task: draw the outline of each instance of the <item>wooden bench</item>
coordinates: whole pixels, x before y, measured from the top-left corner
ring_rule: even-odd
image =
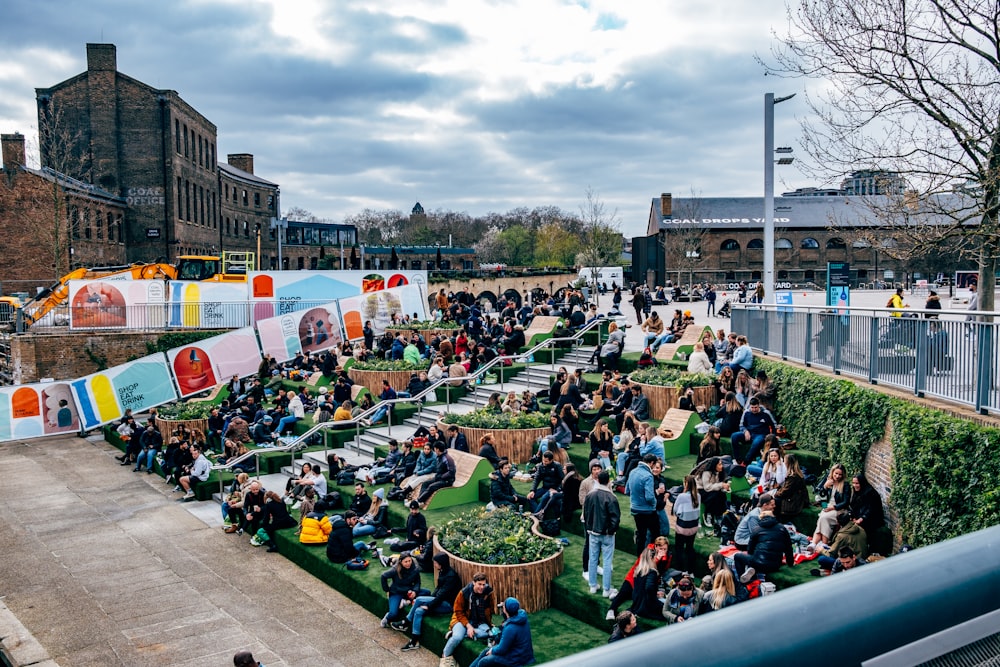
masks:
[[[187,402],[195,403],[206,402],[215,402],[223,388],[226,387],[227,383],[220,383],[214,387],[208,395],[203,397],[195,397],[187,399]]]
[[[554,316],[536,316],[531,322],[529,326],[524,332],[526,346],[530,347],[544,339],[550,337],[557,324],[562,318]],[[537,341],[533,340],[536,336],[540,336]]]
[[[665,431],[671,431],[671,437],[664,436],[664,455],[665,459],[689,455],[691,437],[696,431],[696,426],[702,421],[696,413],[678,408],[668,408],[665,413],[660,423],[658,430],[662,436]]]
[[[481,480],[486,480],[493,469],[486,459],[474,454],[464,452],[449,448],[448,453],[456,463],[456,475],[454,484],[449,487],[442,488],[433,493],[427,502],[426,509],[441,509],[458,505],[479,501],[479,485]]]
[[[708,326],[700,327],[694,324],[689,324],[680,338],[672,343],[660,345],[655,356],[658,361],[671,361],[677,359],[680,352],[688,352],[693,351],[694,344],[701,341],[706,331],[712,333],[711,327]],[[683,348],[690,348],[686,350]]]

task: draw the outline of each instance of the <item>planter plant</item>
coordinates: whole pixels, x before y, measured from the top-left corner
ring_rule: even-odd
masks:
[[[161,406],[157,409],[158,416],[162,419],[176,421],[186,421],[206,419],[210,416],[211,411],[218,406],[211,402],[198,401],[200,402],[182,402],[172,403]]]
[[[444,524],[438,533],[437,538],[442,547],[451,553],[469,561],[490,565],[515,565],[539,561],[559,553],[563,548],[559,541],[535,534],[532,530],[533,523],[530,518],[506,508],[501,508],[491,512],[480,510],[469,511]]]
[[[418,364],[413,364],[407,361],[399,360],[376,360],[366,361],[356,361],[350,366],[350,370],[361,371],[416,371],[427,370],[430,365],[429,360],[423,360]]]
[[[404,324],[395,324],[387,326],[386,330],[413,331],[413,329],[422,330],[433,330],[437,329],[446,330],[455,330],[460,328],[459,324],[453,321],[435,320],[421,320],[419,321],[414,321]]]
[[[715,375],[707,373],[689,373],[673,368],[658,366],[635,371],[628,376],[630,380],[643,384],[678,388],[712,386],[716,379]]]
[[[550,426],[549,414],[543,412],[523,413],[499,413],[483,408],[478,409],[464,414],[449,413],[442,416],[442,422],[469,428],[504,430],[546,428]]]

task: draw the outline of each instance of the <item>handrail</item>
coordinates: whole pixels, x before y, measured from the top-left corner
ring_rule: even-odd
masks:
[[[545,339],[527,350],[513,355],[501,355],[482,365],[473,373],[457,377],[443,377],[416,395],[381,401],[349,420],[329,421],[316,424],[287,444],[262,450],[255,449],[225,463],[213,465],[211,470],[231,470],[233,466],[253,456],[257,456],[257,478],[260,476],[259,454],[263,451],[272,452],[294,452],[301,448],[303,441],[322,431],[338,427],[338,430],[348,430],[343,427],[353,425],[355,429],[355,440],[360,454],[360,428],[363,422],[385,406],[390,408],[397,403],[411,403],[419,401],[444,384],[447,394],[446,405],[450,408],[450,389],[456,381],[468,382],[484,376],[492,369],[507,359],[526,359],[537,351],[547,348],[551,344],[558,342],[577,341],[586,333],[606,322],[608,318],[600,317],[584,325],[571,336]],[[223,490],[223,483],[220,475],[220,494]],[[327,452],[326,441],[324,437],[324,453]],[[500,384],[502,389],[503,383],[502,374],[500,374]],[[392,425],[389,418],[388,425],[390,434]]]

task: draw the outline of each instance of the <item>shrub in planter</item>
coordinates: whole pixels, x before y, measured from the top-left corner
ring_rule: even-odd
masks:
[[[212,410],[218,407],[215,403],[200,401],[193,402],[182,402],[172,403],[161,406],[157,409],[158,416],[164,420],[177,421],[187,421],[207,419],[210,415]]]
[[[422,330],[456,330],[461,327],[455,321],[423,320],[418,321],[412,321],[406,324],[391,325],[386,327],[386,330],[401,331],[412,331],[413,329]]]
[[[563,546],[559,541],[537,535],[532,531],[533,523],[529,517],[506,508],[501,508],[491,512],[474,510],[458,516],[444,524],[437,533],[438,543],[452,554],[473,562],[492,565],[513,565],[542,560],[560,552]]]
[[[716,379],[716,375],[705,373],[688,373],[675,368],[658,366],[635,371],[628,376],[630,380],[644,384],[677,388],[686,387],[712,386]]]
[[[429,360],[423,360],[418,364],[413,364],[407,361],[399,360],[383,360],[375,359],[366,361],[356,361],[350,366],[350,370],[361,371],[416,371],[427,370],[430,364]]]
[[[442,418],[443,422],[471,428],[504,430],[519,429],[546,428],[550,426],[549,415],[543,412],[525,413],[500,413],[480,408],[464,414],[447,413]]]

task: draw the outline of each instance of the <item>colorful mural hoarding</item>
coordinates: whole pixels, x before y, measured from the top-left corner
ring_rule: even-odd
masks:
[[[421,286],[412,284],[401,287],[392,288],[343,299],[338,302],[345,331],[348,340],[355,340],[363,337],[364,321],[371,321],[376,335],[382,334],[387,326],[391,324],[393,315],[416,315],[416,319],[421,320],[427,319],[427,306]]]
[[[53,382],[0,388],[0,441],[48,436],[63,433],[73,433],[80,430],[80,423],[70,384],[62,382]]]
[[[400,270],[365,271],[307,271],[251,272],[249,276],[250,288],[250,297],[254,302],[254,321],[282,315],[302,309],[302,302],[321,303],[381,290],[409,285],[427,286],[427,276],[425,271]]]
[[[323,305],[288,313],[277,317],[257,321],[256,325],[262,350],[280,362],[291,359],[300,351],[307,353],[317,352],[331,348],[342,341],[342,332],[336,302],[331,302]]]
[[[222,335],[202,340],[192,344],[172,349],[167,352],[170,366],[177,381],[181,396],[186,397],[208,390],[236,375],[242,377],[256,374],[262,357],[253,328],[246,327]]]
[[[138,413],[178,398],[166,357],[161,352],[72,381],[71,385],[79,410],[81,425],[84,430],[89,430],[118,419],[128,408]]]
[[[221,328],[237,328],[245,326],[249,323],[249,305],[247,301],[247,283],[220,283],[185,281],[171,281],[168,285],[168,326],[172,328],[199,328],[204,329]]]
[[[118,281],[110,279],[72,280],[69,284],[70,329],[164,328],[166,323],[165,305],[168,282],[160,280],[136,280]]]

